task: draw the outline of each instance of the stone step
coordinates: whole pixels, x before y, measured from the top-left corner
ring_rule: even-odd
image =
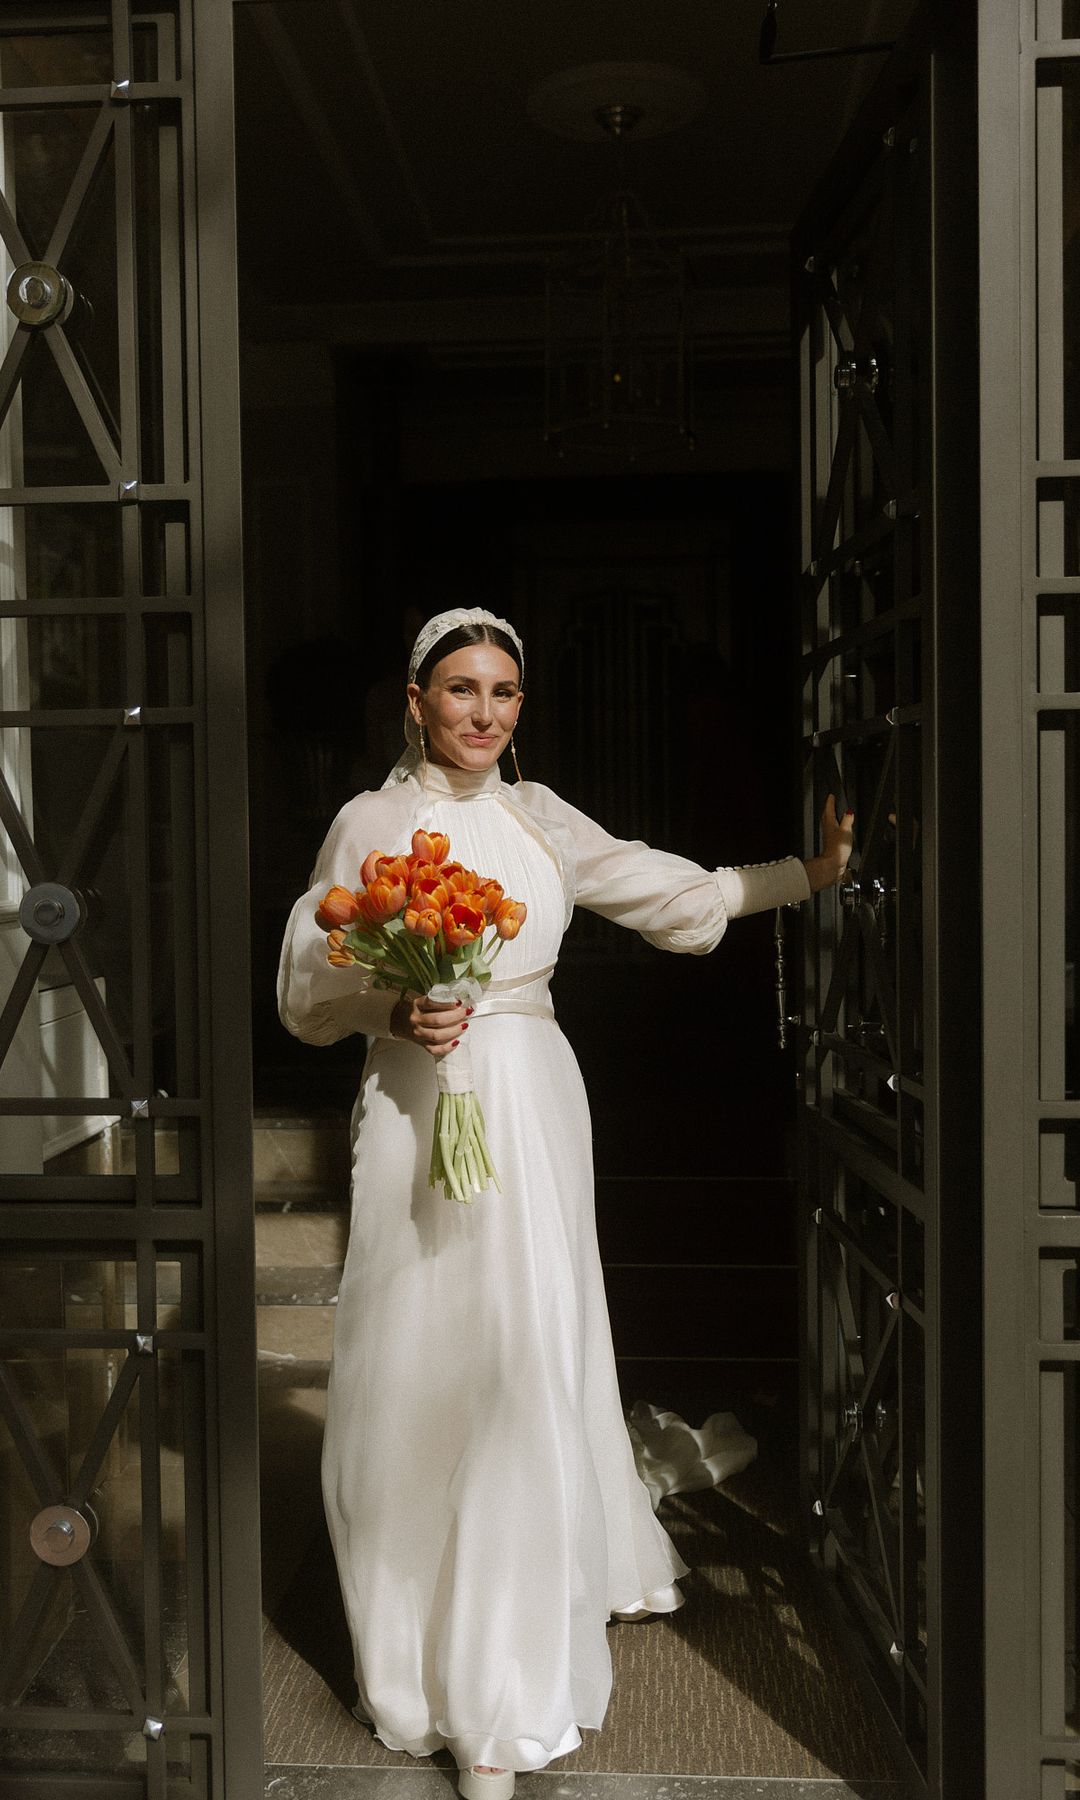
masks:
[[[338,1205],[347,1203],[350,1173],[349,1122],[339,1113],[320,1117],[276,1114],[256,1116],[253,1129],[253,1155],[256,1207],[288,1203],[295,1206],[320,1200],[325,1204]]]

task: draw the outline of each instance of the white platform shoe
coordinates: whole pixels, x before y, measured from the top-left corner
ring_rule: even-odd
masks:
[[[496,1773],[483,1772],[475,1768],[469,1768],[458,1771],[458,1788],[463,1800],[512,1800],[515,1788],[515,1775],[513,1771],[501,1770]]]

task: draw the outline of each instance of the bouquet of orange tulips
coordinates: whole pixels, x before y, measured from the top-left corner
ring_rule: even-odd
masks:
[[[373,850],[360,868],[361,887],[354,891],[336,884],[322,897],[315,919],[327,933],[328,962],[341,969],[359,966],[373,974],[373,986],[475,1005],[491,977],[492,965],[504,941],[516,937],[526,917],[526,906],[506,896],[500,884],[449,860],[450,844],[446,835],[417,831],[412,837],[412,854],[388,856]],[[492,1183],[502,1191],[488,1148],[482,1110],[474,1087],[468,1043],[463,1041],[437,1064],[439,1097],[434,1125],[429,1183],[441,1181],[448,1195],[465,1204]]]

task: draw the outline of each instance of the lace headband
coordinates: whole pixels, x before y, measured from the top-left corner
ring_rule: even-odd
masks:
[[[507,621],[482,608],[455,608],[436,615],[423,626],[418,634],[409,659],[408,678],[410,682],[415,680],[417,672],[432,648],[441,638],[462,626],[472,624],[485,625],[497,628],[513,642],[517,650],[523,675],[524,655],[522,642],[514,627]]]

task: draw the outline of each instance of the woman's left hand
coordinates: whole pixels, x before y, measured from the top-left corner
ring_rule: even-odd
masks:
[[[835,797],[830,793],[823,808],[821,816],[822,851],[819,855],[803,860],[812,893],[839,884],[843,877],[852,852],[854,813],[850,808],[841,819],[837,819]]]

